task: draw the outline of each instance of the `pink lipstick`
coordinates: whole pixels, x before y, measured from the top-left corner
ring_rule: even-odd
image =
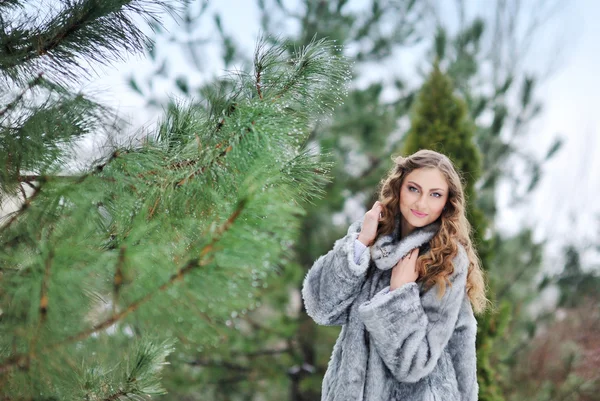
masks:
[[[428,214],[418,212],[414,210],[411,209],[411,212],[416,216],[420,218],[426,217],[427,215]]]

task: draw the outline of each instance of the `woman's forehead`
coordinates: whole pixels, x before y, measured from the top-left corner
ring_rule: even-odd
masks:
[[[405,182],[410,181],[425,189],[438,189],[447,190],[448,186],[447,180],[444,175],[439,169],[435,168],[420,168],[414,170],[408,174],[405,178]]]

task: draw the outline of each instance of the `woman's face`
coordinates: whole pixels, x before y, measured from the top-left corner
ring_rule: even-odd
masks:
[[[401,187],[400,200],[400,210],[404,218],[407,230],[406,234],[418,227],[422,227],[431,223],[438,219],[442,212],[448,198],[448,185],[444,176],[437,168],[420,168],[414,170],[405,177]]]

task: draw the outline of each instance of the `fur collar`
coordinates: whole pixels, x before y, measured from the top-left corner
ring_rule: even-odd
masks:
[[[426,253],[429,249],[429,242],[438,231],[441,225],[438,221],[417,229],[404,238],[400,239],[401,226],[400,223],[400,214],[395,218],[395,225],[393,233],[379,237],[371,247],[371,256],[378,269],[383,270],[388,270],[394,267],[400,259],[416,248],[420,247],[420,254]]]

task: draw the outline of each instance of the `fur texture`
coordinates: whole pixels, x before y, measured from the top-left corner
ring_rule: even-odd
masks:
[[[399,219],[393,234],[380,238],[362,253],[358,264],[354,263],[354,243],[361,229],[362,220],[351,225],[346,236],[338,240],[331,251],[317,259],[304,280],[302,294],[307,312],[319,325],[341,325],[342,329],[334,347],[322,385],[322,401],[476,401],[478,397],[475,349],[476,322],[465,290],[468,261],[465,250],[459,244],[459,252],[454,261],[455,272],[449,277],[452,284],[448,286],[443,297],[439,299],[437,285],[424,292],[418,283],[409,283],[393,291],[389,291],[391,268],[405,255],[417,246],[426,251],[428,243],[439,228],[435,223],[414,231],[407,238],[399,239]]]

